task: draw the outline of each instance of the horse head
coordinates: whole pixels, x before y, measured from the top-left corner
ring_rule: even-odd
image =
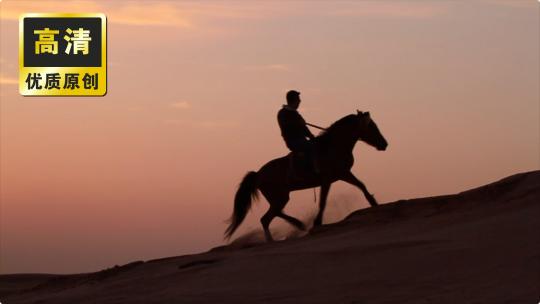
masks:
[[[371,117],[369,112],[364,112],[357,110],[358,128],[358,136],[359,140],[363,141],[372,146],[376,148],[377,150],[382,151],[386,150],[388,144],[386,140]]]

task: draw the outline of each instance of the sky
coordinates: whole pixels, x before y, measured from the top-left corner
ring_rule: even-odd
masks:
[[[230,2],[120,1],[2,1],[0,10],[0,273],[69,273],[93,271],[134,261],[201,252],[223,244],[223,232],[232,209],[234,193],[243,175],[288,152],[280,136],[276,115],[291,88],[300,91],[303,102],[299,110],[308,122],[324,126],[358,110],[369,111],[389,143],[387,151],[378,151],[364,143],[358,143],[354,152],[356,161],[352,170],[382,203],[411,198],[455,193],[498,180],[511,174],[540,169],[539,5],[537,1],[247,1]],[[18,15],[33,12],[60,12],[99,12],[108,16],[108,91],[106,97],[23,97],[18,94]],[[325,223],[339,220],[353,210],[369,207],[360,191],[339,181],[331,189]],[[306,220],[316,209],[312,190],[294,192],[285,212]],[[264,199],[256,203],[237,235],[260,228],[259,219],[268,206]],[[271,228],[288,226],[279,219],[275,219]]]

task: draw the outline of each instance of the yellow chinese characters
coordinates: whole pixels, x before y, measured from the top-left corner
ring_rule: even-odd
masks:
[[[44,28],[43,30],[34,30],[34,34],[39,35],[37,41],[35,41],[35,54],[50,53],[54,54],[58,54],[58,43],[59,42],[55,41],[54,35],[60,34],[58,30],[52,30],[48,28]]]
[[[73,48],[73,54],[78,54],[79,51],[81,51],[83,55],[87,55],[89,52],[89,41],[91,41],[90,30],[86,30],[80,27],[78,30],[72,30],[69,28],[65,30],[71,36],[65,35],[64,38],[68,43],[65,52],[66,54],[70,54],[70,53]]]
[[[71,53],[76,54],[80,52],[86,56],[89,52],[89,41],[91,41],[90,30],[80,28],[77,30],[73,30],[67,27],[66,32],[69,35],[64,35],[64,40],[68,41],[65,51],[66,55]],[[35,54],[41,54],[45,53],[58,54],[58,41],[55,40],[55,35],[59,34],[59,30],[52,30],[48,28],[44,28],[43,30],[34,30],[34,34],[40,35],[35,43]]]

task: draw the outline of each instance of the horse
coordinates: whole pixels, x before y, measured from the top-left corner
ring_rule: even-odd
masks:
[[[257,200],[259,189],[270,206],[260,220],[267,241],[273,241],[269,226],[274,217],[279,217],[301,230],[306,230],[305,224],[296,218],[284,213],[283,209],[289,200],[289,192],[320,186],[319,210],[313,224],[314,228],[321,225],[328,195],[331,184],[339,180],[349,183],[360,189],[369,203],[373,207],[378,205],[376,200],[366,187],[351,171],[354,162],[353,151],[356,142],[362,141],[380,151],[386,150],[388,144],[369,112],[357,111],[357,114],[350,114],[336,121],[313,140],[314,155],[318,170],[304,174],[300,179],[297,174],[291,174],[291,170],[294,170],[290,160],[292,153],[286,156],[272,160],[261,167],[257,172],[251,171],[246,174],[239,186],[234,199],[234,209],[225,233],[225,239],[229,240],[233,234],[243,221],[251,207],[252,201]]]

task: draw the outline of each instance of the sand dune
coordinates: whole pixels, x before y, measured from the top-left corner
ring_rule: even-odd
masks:
[[[268,244],[252,242],[247,239],[200,254],[137,262],[92,273],[69,275],[22,274],[0,276],[0,300],[3,304],[24,303],[291,303],[539,303],[540,297],[540,170],[516,175],[485,186],[453,195],[399,201],[372,208],[356,211],[339,223],[324,226],[304,237]]]

